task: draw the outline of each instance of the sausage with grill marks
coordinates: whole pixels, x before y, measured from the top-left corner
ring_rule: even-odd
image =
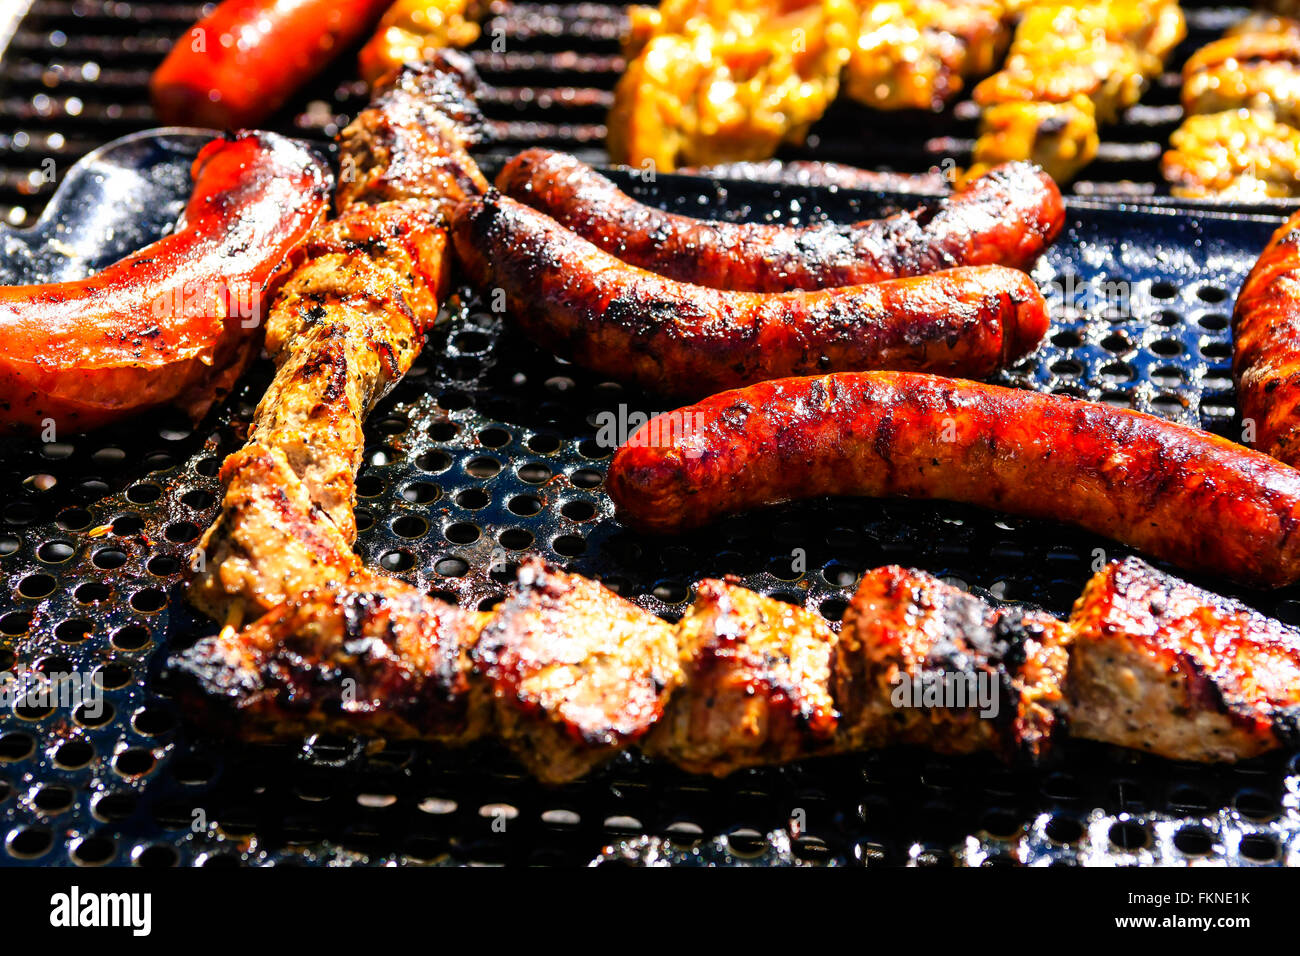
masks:
[[[724,515],[772,503],[821,495],[902,496],[959,501],[1032,517],[1050,518],[1078,525],[1190,570],[1215,573],[1254,586],[1280,586],[1300,580],[1300,471],[1219,437],[1144,414],[1065,397],[918,374],[876,372],[779,380],[721,394],[645,424],[613,457],[606,485],[624,523],[643,532],[671,533],[706,524]]]
[[[611,181],[570,155],[532,148],[517,155],[499,174],[496,185],[507,195],[540,210],[605,251],[641,268],[682,281],[721,289],[769,292],[857,285],[969,265],[1030,266],[1056,237],[1064,223],[1064,208],[1058,188],[1046,174],[1029,163],[1011,163],[987,173],[958,192],[921,209],[849,225],[829,223],[798,228],[771,224],[706,221],[645,206],[620,191]]]
[[[533,339],[582,366],[665,394],[695,396],[777,377],[843,369],[897,368],[983,377],[1034,349],[1049,323],[1043,296],[1025,272],[994,266],[967,268],[861,286],[780,294],[727,292],[679,282],[627,265],[529,207],[492,192],[460,203],[453,216],[452,235],[461,266],[482,289],[502,289],[509,312]]]
[[[1253,446],[1289,464],[1300,465],[1300,214],[1294,215],[1276,231],[1240,290],[1233,316],[1234,369],[1243,423],[1254,424]]]

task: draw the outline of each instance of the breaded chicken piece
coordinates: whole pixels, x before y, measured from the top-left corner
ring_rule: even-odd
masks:
[[[939,109],[962,91],[966,80],[991,72],[1010,41],[1011,26],[1002,0],[887,0],[865,6],[856,42],[852,45],[843,83],[846,95],[858,102],[877,109]]]
[[[1233,762],[1276,748],[1300,744],[1300,633],[1233,600],[1203,590],[1158,571],[1136,558],[1112,562],[1089,582],[1069,621],[1074,633],[1067,686],[1071,734],[1076,736],[1137,749],[1173,759]]]
[[[624,49],[629,63],[615,90],[615,100],[609,116],[607,146],[613,162],[639,166],[651,163],[661,172],[686,166],[769,159],[783,141],[801,142],[835,97],[859,14],[851,0],[666,0],[657,11],[634,8],[631,31]]]
[[[668,699],[682,679],[673,627],[591,580],[549,568],[537,558],[520,567],[517,591],[498,608],[473,651],[474,662],[494,693],[497,731],[524,766],[539,780],[553,784],[579,778],[630,744],[641,739],[660,718]]]
[[[643,749],[650,755],[670,760],[689,772],[724,776],[742,767],[789,762],[828,750],[838,721],[830,691],[830,657],[836,638],[821,616],[723,581],[705,580],[698,583],[696,600],[678,625],[677,637],[684,680]]]
[[[1189,116],[1171,136],[1171,147],[1162,158],[1162,171],[1175,196],[1194,198],[1216,197],[1238,201],[1300,196],[1300,130],[1278,121],[1271,113],[1248,110],[1231,110],[1217,113]]]
[[[987,751],[1038,758],[1048,747],[1063,703],[1061,687],[1067,665],[1068,627],[1045,613],[995,607],[924,572],[889,566],[868,572],[850,604],[834,655],[833,695],[841,714],[840,747],[849,750],[905,743],[951,754]]]

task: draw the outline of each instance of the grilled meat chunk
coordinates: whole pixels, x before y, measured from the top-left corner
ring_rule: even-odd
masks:
[[[461,744],[482,736],[491,727],[490,697],[473,673],[470,654],[485,616],[434,600],[401,582],[364,573],[348,587],[311,592],[286,602],[239,632],[228,630],[200,642],[172,660],[173,670],[194,679],[179,686],[200,692],[189,699],[203,707],[218,706],[240,736],[249,739],[274,739],[323,732],[434,740],[446,744]]]
[[[865,5],[856,41],[851,46],[844,79],[845,94],[863,105],[885,110],[908,109],[938,110],[962,90],[966,80],[991,72],[1010,40],[1010,17],[1003,0],[887,0]]]
[[[676,628],[683,681],[645,745],[645,753],[672,761],[689,772],[723,776],[743,767],[785,763],[827,751],[838,721],[830,690],[830,659],[836,636],[819,615],[723,581],[705,580],[697,584],[698,597]]]
[[[1300,745],[1300,633],[1233,601],[1200,589],[1158,571],[1134,558],[1113,562],[1089,582],[1069,621],[1074,633],[1067,683],[1070,730],[1076,736],[1130,747],[1173,759],[1228,762],[1248,758],[1277,747]]]
[[[673,627],[590,580],[551,569],[535,558],[520,569],[517,592],[506,600],[483,631],[472,656],[494,694],[497,731],[525,767],[542,782],[559,783],[578,778],[646,734],[662,714],[667,700],[682,679]]]
[[[867,572],[849,608],[834,652],[832,689],[842,716],[840,747],[848,750],[902,743],[926,747],[942,753],[967,753],[988,750],[1039,758],[1050,743],[1063,703],[1061,684],[1066,671],[1069,631],[1063,623],[1047,614],[995,607],[926,573],[890,566]]]

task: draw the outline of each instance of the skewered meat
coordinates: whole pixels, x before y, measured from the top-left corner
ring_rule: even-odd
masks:
[[[974,99],[984,110],[980,137],[975,146],[973,173],[1006,161],[1031,158],[1061,183],[1071,178],[1095,156],[1098,143],[1097,125],[1114,121],[1122,110],[1136,103],[1173,48],[1185,35],[1185,20],[1177,3],[1166,0],[1140,0],[1136,3],[1111,0],[1100,3],[1052,2],[1027,6],[1017,27],[1004,68],[975,87]]]
[[[966,80],[991,72],[1010,40],[1010,17],[1002,0],[888,0],[865,5],[856,41],[852,44],[844,79],[844,92],[853,100],[876,109],[940,109],[963,89]]]
[[[842,745],[850,750],[901,742],[945,753],[967,753],[990,750],[1039,758],[1049,745],[1063,701],[1061,683],[1066,671],[1069,630],[1062,622],[1044,613],[992,607],[980,599],[921,572],[888,566],[866,573],[850,605],[834,655],[834,695],[843,712]]]
[[[452,235],[461,266],[480,287],[502,289],[509,312],[531,338],[582,366],[667,394],[695,395],[779,376],[828,368],[914,368],[983,376],[1033,349],[1047,328],[1046,303],[1026,273],[995,266],[960,269],[863,286],[780,294],[726,292],[677,282],[627,265],[529,207],[492,193],[463,203],[455,212]]]
[[[838,717],[831,693],[831,657],[837,637],[818,614],[755,593],[725,581],[707,580],[698,583],[696,600],[676,628],[683,682],[645,744],[645,753],[667,759],[690,772],[722,776],[742,767],[787,762],[833,749]]]
[[[326,211],[330,184],[329,170],[312,151],[274,134],[245,132],[207,144],[193,163],[195,186],[180,229],[84,280],[0,289],[0,430],[42,430],[48,420],[64,431],[84,430],[171,402],[197,420],[228,391],[256,352],[263,318],[262,298],[281,274],[287,257]]]
[[[952,196],[918,210],[849,225],[821,224],[799,228],[759,223],[725,223],[672,214],[638,203],[593,169],[567,154],[532,148],[514,157],[497,176],[497,186],[508,196],[541,211],[605,251],[635,266],[687,283],[734,291],[779,292],[862,284],[960,266],[998,264],[1027,269],[1062,229],[1065,212],[1057,187],[1044,173],[1026,164],[1015,164],[989,172]]]
[[[474,43],[481,33],[479,21],[487,11],[487,3],[482,0],[394,0],[381,18],[374,35],[359,53],[359,71],[371,86],[406,63],[418,63],[438,54],[443,48],[462,48]]]
[[[218,620],[261,614],[313,587],[344,583],[364,573],[350,547],[354,538],[355,473],[363,452],[362,423],[374,404],[410,367],[436,314],[447,281],[446,234],[441,203],[487,186],[463,147],[475,137],[472,66],[451,51],[418,68],[403,69],[378,91],[373,102],[340,137],[342,172],[337,199],[343,214],[315,231],[306,244],[302,262],[273,303],[268,323],[267,345],[278,371],[257,411],[247,446],[226,461],[221,474],[227,490],[220,516],[198,546],[204,562],[190,588],[190,600]]]
[[[984,750],[1036,760],[1062,731],[1180,759],[1229,762],[1295,743],[1300,683],[1300,632],[1128,558],[1094,574],[1068,623],[1035,611],[993,606],[919,571],[887,566],[865,574],[838,637],[813,615],[723,582],[700,582],[698,599],[679,625],[669,626],[594,583],[529,561],[515,593],[495,613],[473,614],[442,604],[399,582],[377,580],[366,587],[306,596],[239,633],[227,630],[171,657],[181,696],[209,718],[255,740],[331,730],[460,744],[502,732],[521,761],[544,783],[571,781],[640,738],[647,752],[694,772],[722,776],[741,767],[903,744],[962,754]]]
[[[1243,425],[1254,431],[1252,445],[1291,466],[1300,464],[1300,350],[1300,213],[1278,228],[1240,290],[1233,315],[1234,360],[1233,365]]]
[[[1018,514],[1061,520],[1106,535],[1187,569],[1212,572],[1261,588],[1300,581],[1300,472],[1222,438],[1144,414],[1066,397],[910,373],[864,372],[765,382],[716,396],[671,413],[671,422],[691,422],[691,428],[667,428],[653,419],[642,428],[659,436],[653,444],[635,434],[613,456],[606,484],[623,523],[643,532],[674,533],[762,505],[820,495],[904,496],[961,501]]]
[[[294,93],[326,67],[333,58],[363,36],[393,0],[225,0],[179,39],[152,77],[150,87],[155,111],[162,123],[230,129],[256,125],[285,104]]]
[[[672,627],[591,580],[546,568],[539,560],[522,566],[515,595],[507,599],[484,628],[473,652],[476,667],[492,688],[498,732],[519,759],[539,779],[554,783],[578,778],[648,732],[661,715],[667,699],[682,679]]]
[[[872,171],[830,162],[765,160],[680,168],[678,173],[766,183],[784,183],[799,186],[821,186],[889,192],[936,194],[947,192],[950,184],[947,176],[936,168],[923,173],[903,173]]]
[[[1300,745],[1300,634],[1238,603],[1159,573],[1134,558],[1112,563],[1089,582],[1069,621],[1074,634],[1067,685],[1071,734],[1183,760],[1228,761],[1247,758],[1278,747]]]
[[[683,165],[698,165],[770,158],[782,142],[799,142],[835,97],[858,15],[851,0],[664,0],[658,10],[632,7],[632,27],[624,51],[629,63],[615,90],[615,100],[608,118],[608,150],[613,162],[639,166],[649,163],[664,173]]]

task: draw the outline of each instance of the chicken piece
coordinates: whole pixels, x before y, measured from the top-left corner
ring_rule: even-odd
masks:
[[[783,141],[799,142],[835,97],[858,15],[850,0],[669,0],[659,11],[635,13],[626,47],[629,65],[617,85],[608,123],[608,149],[613,162],[671,171],[682,165],[704,165],[769,158]]]
[[[1001,0],[887,0],[866,6],[856,42],[852,45],[844,79],[845,93],[855,101],[877,109],[940,109],[963,89],[965,80],[991,72],[1010,39],[1010,25]]]
[[[1022,754],[1034,760],[1047,750],[1063,704],[1061,685],[1066,669],[1069,631],[1063,623],[1047,614],[993,606],[925,573],[892,566],[868,571],[850,605],[834,652],[832,690],[841,713],[840,747],[847,750],[906,743],[952,754],[992,750],[1008,756]]]
[[[973,97],[982,108],[981,134],[974,151],[975,165],[969,175],[977,175],[993,164],[1031,157],[1061,182],[1072,178],[1094,158],[1099,144],[1097,125],[1115,121],[1123,110],[1135,104],[1187,30],[1180,6],[1170,0],[1140,0],[1136,4],[1108,0],[1098,3],[1047,3],[1025,6],[1003,69],[976,86]]]
[[[1162,171],[1175,196],[1190,198],[1216,197],[1234,201],[1243,201],[1300,196],[1300,130],[1278,121],[1270,113],[1248,110],[1233,110],[1210,114],[1189,116],[1171,136],[1171,149],[1162,157]]]
[[[677,637],[684,684],[672,698],[664,716],[645,743],[645,753],[674,762],[688,772],[724,776],[742,767],[785,763],[828,750],[838,721],[830,692],[830,656],[836,637],[819,615],[722,581],[706,580],[699,583],[697,599],[678,625]]]
[[[985,107],[981,115],[980,135],[973,149],[973,165],[961,181],[968,182],[1003,163],[1026,158],[1041,167],[1058,183],[1068,182],[1096,156],[1100,140],[1094,105],[1086,95],[1064,102],[1013,101]]]
[[[487,679],[494,695],[497,731],[529,772],[544,783],[562,783],[579,778],[629,744],[641,739],[661,716],[670,695],[682,679],[673,627],[591,580],[554,570],[535,558],[520,568],[517,592],[506,600],[483,631],[473,655],[478,671]]]
[[[1076,736],[1137,749],[1173,759],[1233,762],[1282,746],[1300,746],[1300,633],[1234,601],[1200,589],[1158,571],[1136,558],[1112,562],[1089,582],[1069,621],[1074,633],[1067,684],[1070,730]]]
[[[345,588],[312,592],[280,606],[238,633],[230,630],[203,640],[171,660],[172,672],[191,679],[178,685],[185,700],[206,710],[244,739],[280,739],[323,732],[434,740],[447,744],[463,744],[484,735],[491,726],[491,700],[483,684],[473,675],[470,652],[488,615],[463,611],[394,580],[372,575]]]
[[[1300,127],[1300,35],[1285,33],[1274,34],[1257,32],[1227,36],[1200,49],[1189,58],[1184,68],[1182,102],[1187,115],[1207,114],[1239,109],[1248,109],[1270,113],[1278,120],[1294,127]]]
[[[420,63],[442,48],[463,48],[475,42],[481,33],[480,21],[487,12],[488,4],[483,0],[396,0],[382,17],[373,36],[361,50],[359,56],[359,70],[362,77],[371,85],[406,63]]]

